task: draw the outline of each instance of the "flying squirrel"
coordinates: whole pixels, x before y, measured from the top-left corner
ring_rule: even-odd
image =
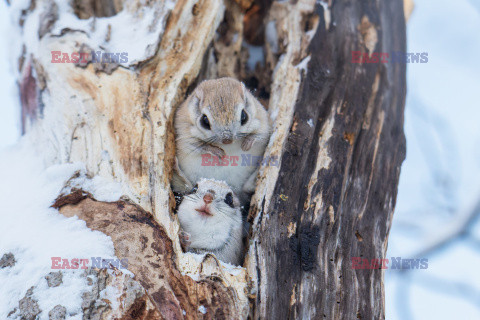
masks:
[[[254,163],[255,159],[262,158],[271,133],[271,127],[268,113],[257,99],[245,88],[244,84],[234,78],[220,78],[220,79],[202,81],[176,111],[174,121],[177,152],[176,156],[177,160],[176,169],[172,183],[174,191],[181,192],[186,192],[198,181],[203,178],[214,179],[226,182],[238,196],[241,202],[245,204],[255,189],[255,180],[258,170],[258,164]]]
[[[243,225],[239,199],[231,189],[225,182],[211,179],[201,179],[190,192],[184,195],[183,199],[177,210],[180,226],[179,239],[184,250],[196,253],[213,253],[219,259],[225,262],[235,265],[240,265],[242,258],[243,249],[242,234]]]

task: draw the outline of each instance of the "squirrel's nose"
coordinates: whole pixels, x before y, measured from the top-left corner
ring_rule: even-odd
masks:
[[[203,199],[205,203],[206,204],[210,204],[213,200],[213,196],[210,194],[208,193],[204,195]]]
[[[229,130],[224,130],[222,134],[222,143],[225,144],[231,144],[233,141],[233,136],[231,131]]]

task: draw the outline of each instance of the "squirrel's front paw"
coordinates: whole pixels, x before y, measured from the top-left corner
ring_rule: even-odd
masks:
[[[224,157],[226,154],[224,150],[222,148],[214,146],[208,146],[206,149],[206,151],[210,153],[215,156],[216,156],[220,159]]]
[[[249,151],[252,146],[255,140],[254,136],[252,135],[248,135],[250,136],[245,137],[243,141],[242,140],[241,149],[244,151]]]
[[[178,236],[179,234],[179,238],[182,249],[186,252],[191,243],[190,236],[190,234],[189,233],[182,230],[180,230]]]

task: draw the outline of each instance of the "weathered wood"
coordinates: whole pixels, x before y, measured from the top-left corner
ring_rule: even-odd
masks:
[[[280,170],[271,201],[265,206],[265,199],[259,199],[254,229],[258,228],[250,253],[255,255],[258,284],[255,318],[278,319],[287,317],[293,319],[385,319],[383,279],[383,270],[351,270],[351,257],[385,258],[387,239],[394,207],[401,164],[405,156],[405,143],[402,126],[406,87],[405,78],[405,64],[353,64],[350,57],[353,50],[382,52],[405,51],[405,23],[401,1],[378,2],[370,1],[336,1],[331,9],[331,22],[325,21],[323,8],[318,8],[321,19],[309,49],[311,58],[301,84],[291,127],[282,157]]]

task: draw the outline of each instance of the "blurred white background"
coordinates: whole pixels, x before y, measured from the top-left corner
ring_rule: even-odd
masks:
[[[480,101],[478,95],[480,91],[480,0],[415,0],[415,8],[407,26],[407,52],[428,52],[429,60],[427,64],[407,64],[407,98],[405,114],[405,132],[407,140],[407,157],[402,167],[397,204],[388,245],[387,257],[428,258],[428,269],[403,272],[388,269],[385,275],[387,314],[387,320],[440,319],[480,319],[480,276],[477,269],[480,264],[480,224],[476,218],[480,215]]]
[[[408,64],[408,90],[405,117],[405,131],[407,139],[407,158],[402,168],[397,205],[389,241],[387,257],[428,258],[428,269],[403,272],[388,269],[385,275],[387,314],[387,320],[440,319],[480,319],[480,277],[477,271],[480,264],[480,224],[476,218],[480,213],[480,141],[480,97],[480,0],[416,0],[414,11],[408,23],[408,52],[428,52],[429,61],[425,64]],[[8,27],[10,22],[5,1],[0,1],[0,54],[3,58],[0,64],[0,150],[15,143],[20,135],[20,110],[18,92],[12,73],[13,66],[9,57],[10,35]]]

